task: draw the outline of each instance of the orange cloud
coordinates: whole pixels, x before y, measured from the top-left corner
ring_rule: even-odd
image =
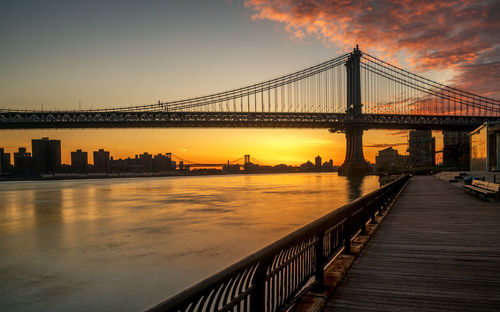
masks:
[[[492,0],[475,1],[471,0],[454,0],[446,1],[424,0],[359,0],[355,1],[337,0],[245,0],[245,6],[254,12],[253,20],[269,20],[284,24],[286,30],[299,39],[308,34],[324,40],[326,44],[333,44],[347,50],[359,43],[362,49],[372,51],[383,58],[392,62],[402,59],[415,70],[452,70],[457,73],[453,81],[457,86],[466,87],[471,91],[487,96],[500,97],[499,85],[497,84],[500,53],[500,1]],[[496,59],[494,70],[489,66]],[[472,80],[479,76],[480,80]]]

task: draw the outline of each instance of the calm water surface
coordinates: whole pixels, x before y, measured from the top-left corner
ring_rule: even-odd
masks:
[[[351,200],[378,188],[377,177],[372,176],[350,181],[333,173],[302,173],[298,174],[277,174],[87,180],[2,182],[0,186],[0,311],[142,311],[268,244]]]

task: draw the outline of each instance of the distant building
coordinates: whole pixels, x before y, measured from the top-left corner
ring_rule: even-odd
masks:
[[[25,171],[32,170],[32,158],[31,153],[27,153],[26,148],[22,147],[19,147],[18,152],[14,152],[14,167],[16,170]]]
[[[333,161],[331,158],[328,162],[324,162],[322,168],[325,171],[332,171],[333,169]]]
[[[482,125],[470,133],[470,171],[500,171],[500,122],[487,122]]]
[[[304,171],[310,171],[315,170],[316,166],[310,161],[308,160],[307,162],[300,165],[301,170]]]
[[[414,130],[409,133],[408,151],[409,155],[409,165],[412,167],[428,167],[435,166],[435,140],[432,136],[431,130]]]
[[[49,140],[49,138],[43,138],[41,139],[32,139],[32,156],[33,168],[37,171],[55,171],[59,169],[61,165],[61,140]]]
[[[158,172],[160,172],[170,170],[175,170],[175,166],[174,168],[172,168],[173,164],[170,152],[165,155],[159,154],[155,155],[152,161],[152,163],[153,171]]]
[[[322,166],[322,158],[318,155],[315,159],[315,166],[316,170],[321,170]]]
[[[4,164],[4,156],[5,158],[4,148],[0,148],[0,173],[2,173],[7,172]]]
[[[98,151],[94,151],[93,153],[94,159],[94,170],[97,172],[105,172],[109,171],[110,167],[110,155],[109,151],[104,151],[104,149],[99,149]]]
[[[12,154],[3,152],[3,156],[4,157],[0,158],[0,162],[2,163],[2,173],[6,173],[10,171],[11,169],[11,155]]]
[[[230,164],[230,161],[228,160],[227,164],[222,167],[222,171],[225,173],[239,173],[241,169],[239,164]]]
[[[447,167],[454,167],[464,169],[468,169],[470,160],[470,140],[468,132],[458,131],[443,131],[443,165]]]
[[[71,167],[72,171],[77,172],[86,172],[88,169],[88,156],[87,152],[83,152],[81,151],[83,150],[79,149],[74,152],[71,152]]]
[[[139,156],[139,163],[142,167],[143,165],[143,170],[148,171],[152,171],[153,167],[153,156],[151,155],[146,152],[140,155]]]
[[[400,169],[406,167],[406,157],[403,155],[399,155],[398,151],[390,147],[387,148],[379,151],[377,156],[375,158],[375,168],[379,171],[383,170]]]

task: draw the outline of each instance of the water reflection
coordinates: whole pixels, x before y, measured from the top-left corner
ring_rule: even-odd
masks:
[[[365,180],[366,176],[349,176],[351,177],[347,177],[348,183],[348,201],[352,201],[362,196],[362,189],[363,181]]]
[[[287,234],[353,199],[378,187],[377,177],[349,179],[328,173],[239,175],[204,177],[178,177],[160,178],[1,183],[0,192],[0,310],[19,311],[49,310],[54,311],[134,311],[143,310]]]

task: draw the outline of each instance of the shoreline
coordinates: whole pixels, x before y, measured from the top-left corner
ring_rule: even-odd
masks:
[[[45,174],[41,174],[38,176],[12,177],[0,177],[0,182],[35,181],[46,181],[69,180],[103,179],[137,178],[173,177],[198,176],[212,176],[235,175],[260,174],[269,174],[292,173],[335,173],[339,171],[283,171],[271,172],[267,171],[259,172],[243,172],[233,173],[235,172],[226,173],[222,172],[218,173],[197,173],[189,171],[189,172],[159,173],[102,173],[80,174],[69,173],[67,174],[61,173]],[[376,173],[368,174],[369,175],[376,175]]]

